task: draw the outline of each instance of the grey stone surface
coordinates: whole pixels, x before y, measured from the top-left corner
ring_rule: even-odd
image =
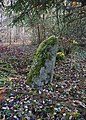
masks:
[[[51,38],[48,38],[48,40],[44,41],[41,44],[38,49],[35,55],[31,69],[28,76],[29,76],[28,79],[28,84],[30,79],[32,81],[30,81],[33,87],[43,87],[44,85],[49,83],[52,82],[53,77],[53,73],[55,65],[56,56],[57,50],[58,49],[57,45],[58,41],[57,43],[57,38],[53,37],[49,37]],[[40,68],[37,74],[34,74],[37,72],[38,68]],[[49,42],[50,39],[50,44]],[[38,66],[41,65],[40,67]],[[39,56],[36,56],[37,55]],[[41,63],[43,64],[40,64]]]

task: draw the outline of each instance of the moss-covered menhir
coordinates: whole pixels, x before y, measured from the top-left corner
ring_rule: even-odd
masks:
[[[40,74],[40,70],[45,64],[46,59],[51,59],[52,58],[52,54],[54,53],[49,52],[52,47],[56,44],[57,44],[57,38],[56,38],[53,36],[50,37],[42,42],[39,46],[34,56],[33,62],[30,70],[28,74],[28,77],[27,82],[30,86],[32,83],[32,78],[34,78]]]

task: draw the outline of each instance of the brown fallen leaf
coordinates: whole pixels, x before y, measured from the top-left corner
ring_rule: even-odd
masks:
[[[5,94],[6,88],[2,87],[1,89],[0,87],[0,102],[3,102],[5,99]]]

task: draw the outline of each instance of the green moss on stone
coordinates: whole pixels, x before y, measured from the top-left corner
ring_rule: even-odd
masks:
[[[36,53],[35,53],[32,65],[28,75],[28,79],[27,82],[30,86],[32,83],[32,78],[34,78],[39,75],[40,71],[40,69],[44,66],[46,59],[51,59],[51,56],[48,52],[51,48],[53,46],[56,44],[57,44],[57,38],[56,38],[52,36],[42,42],[39,46]]]

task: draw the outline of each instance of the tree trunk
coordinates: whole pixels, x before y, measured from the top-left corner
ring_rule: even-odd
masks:
[[[45,25],[43,23],[43,38],[45,41],[46,37]],[[43,16],[43,22],[45,18],[45,17],[44,13]]]
[[[41,41],[40,38],[40,25],[38,23],[37,27],[38,37],[38,43],[39,45]]]

